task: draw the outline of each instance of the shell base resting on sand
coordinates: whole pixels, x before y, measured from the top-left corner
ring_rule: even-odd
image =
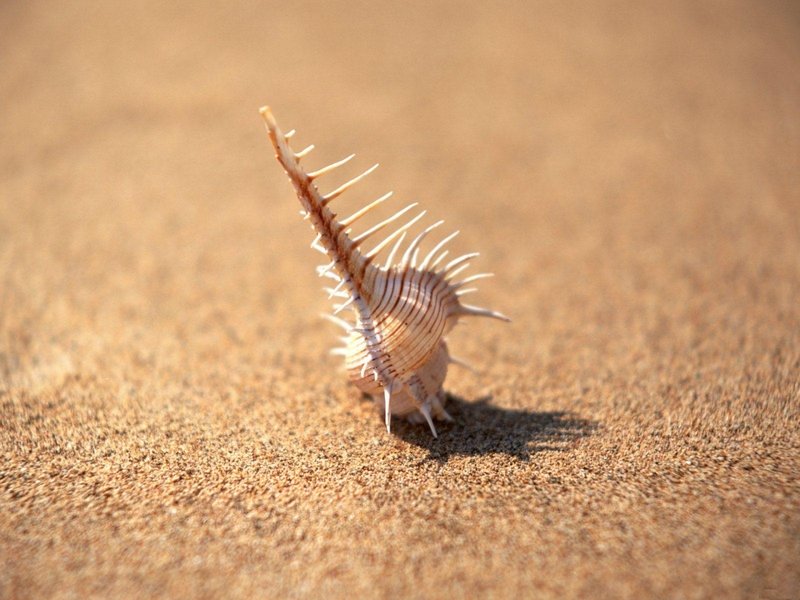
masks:
[[[339,300],[332,315],[325,316],[345,330],[343,346],[332,351],[344,357],[349,379],[363,392],[370,395],[383,410],[389,432],[392,414],[415,422],[427,422],[433,434],[437,435],[433,419],[451,419],[444,408],[446,397],[442,388],[450,362],[460,363],[449,355],[444,337],[462,316],[483,316],[509,320],[500,313],[462,303],[459,297],[476,290],[465,285],[492,274],[485,273],[457,279],[477,253],[467,254],[446,262],[447,251],[444,247],[458,232],[445,237],[420,259],[420,242],[443,221],[427,227],[403,249],[403,243],[410,229],[426,214],[423,210],[403,223],[399,220],[417,206],[414,202],[360,234],[354,235],[350,226],[392,195],[388,193],[346,218],[341,219],[329,208],[332,201],[375,169],[377,165],[325,195],[321,194],[313,181],[351,160],[354,155],[310,173],[299,164],[314,146],[295,153],[288,144],[295,131],[282,134],[268,106],[260,109],[278,160],[285,170],[303,207],[302,214],[311,224],[317,235],[311,246],[327,256],[330,262],[317,268],[319,275],[336,281],[335,287],[326,289],[331,297]],[[394,223],[402,223],[368,251],[362,250],[363,242]],[[391,248],[384,265],[376,264],[377,256],[385,248]],[[352,323],[337,316],[346,308],[354,314]]]

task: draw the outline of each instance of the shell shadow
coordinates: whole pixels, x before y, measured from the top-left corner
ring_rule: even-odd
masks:
[[[425,459],[445,463],[453,455],[476,456],[495,454],[505,454],[523,461],[529,460],[532,454],[543,451],[558,452],[570,450],[577,440],[588,436],[598,430],[599,426],[597,422],[577,417],[565,411],[537,412],[501,408],[491,404],[491,395],[470,403],[456,396],[448,395],[447,410],[454,419],[454,423],[436,422],[439,438],[434,438],[426,427],[396,420],[392,430],[397,436],[407,442],[428,450],[429,456]]]

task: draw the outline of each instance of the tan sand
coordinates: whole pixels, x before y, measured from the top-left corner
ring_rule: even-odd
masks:
[[[657,2],[461,4],[108,2],[0,2],[0,598],[288,597],[556,597],[797,598],[800,588],[800,14],[794,2]],[[337,332],[317,317],[328,306],[312,267],[319,262],[290,187],[272,156],[257,109],[266,102],[302,142],[318,145],[311,166],[357,151],[353,172],[378,160],[384,165],[348,199],[352,207],[394,188],[398,202],[416,200],[461,233],[455,250],[483,252],[478,268],[496,272],[475,300],[511,315],[513,324],[473,320],[451,337],[453,352],[481,367],[478,374],[453,369],[447,381],[455,421],[434,441],[425,427],[398,424],[389,436],[374,408],[346,383],[337,360],[327,354]]]

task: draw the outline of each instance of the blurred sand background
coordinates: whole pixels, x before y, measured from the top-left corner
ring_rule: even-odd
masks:
[[[797,598],[800,587],[800,11],[796,2],[202,3],[5,1],[0,13],[0,597],[550,597]],[[474,301],[510,314],[512,325],[472,320],[451,335],[452,351],[481,368],[478,374],[453,369],[447,381],[455,421],[434,441],[425,428],[396,423],[392,436],[327,354],[338,332],[317,317],[328,306],[313,268],[319,261],[290,186],[273,158],[257,109],[269,102],[284,129],[298,128],[297,144],[315,143],[312,167],[356,151],[352,174],[378,160],[382,167],[347,200],[357,206],[392,188],[400,202],[416,200],[460,234],[455,250],[482,252],[477,268],[496,272]]]

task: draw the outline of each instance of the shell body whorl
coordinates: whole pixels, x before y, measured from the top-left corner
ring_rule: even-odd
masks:
[[[417,204],[412,204],[353,238],[349,226],[391,195],[387,194],[345,219],[338,219],[328,204],[355,183],[371,172],[377,165],[324,196],[313,182],[318,177],[342,165],[353,156],[313,172],[305,172],[299,162],[314,146],[300,152],[293,152],[287,142],[294,132],[282,134],[268,107],[260,109],[278,159],[294,186],[303,208],[303,214],[318,235],[311,246],[327,255],[331,262],[318,268],[319,274],[338,282],[328,294],[341,300],[330,319],[345,329],[344,345],[332,352],[344,356],[349,379],[361,391],[373,397],[384,412],[388,431],[393,414],[415,422],[427,422],[433,434],[437,435],[433,419],[450,419],[444,408],[445,396],[443,386],[449,364],[457,361],[451,357],[444,338],[461,316],[483,316],[509,320],[499,313],[461,303],[460,296],[475,290],[463,288],[466,284],[490,275],[481,274],[455,280],[477,254],[467,254],[442,265],[447,252],[443,248],[458,232],[440,241],[421,261],[419,257],[421,242],[441,221],[425,229],[408,244],[398,262],[393,261],[410,228],[424,216],[424,211],[397,228],[365,254],[360,248],[363,241],[398,220]],[[385,266],[375,265],[376,255],[393,242]],[[354,323],[336,316],[347,307],[353,311]]]
[[[381,368],[394,380],[404,384],[392,398],[392,414],[404,417],[417,411],[414,399],[421,398],[425,401],[439,393],[445,380],[450,359],[443,337],[453,326],[457,317],[452,313],[457,307],[457,297],[444,279],[432,271],[422,272],[410,269],[402,271],[392,269],[381,273],[376,288],[384,293],[370,299],[368,303],[370,318],[364,322],[357,318],[355,330],[347,338],[345,363],[349,378],[361,391],[383,401],[383,387],[371,366]],[[374,360],[368,337],[361,334],[368,329],[379,342],[379,356]]]

